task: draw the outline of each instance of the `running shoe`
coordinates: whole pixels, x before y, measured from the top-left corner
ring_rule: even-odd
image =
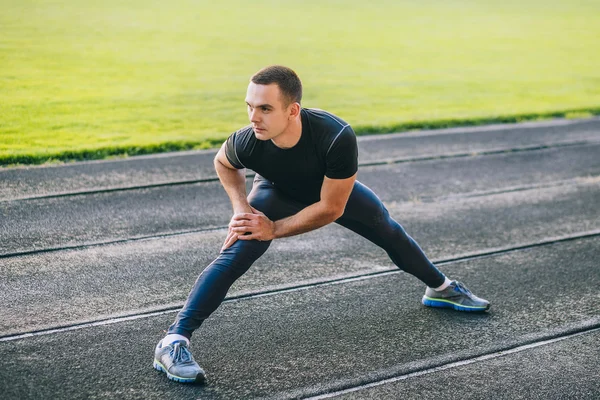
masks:
[[[425,294],[422,299],[422,302],[425,306],[443,308],[453,308],[454,310],[472,312],[478,312],[487,311],[490,307],[490,303],[486,300],[475,296],[463,283],[456,281],[452,281],[450,285],[445,289],[439,292],[427,287]]]
[[[183,340],[176,341],[169,345],[163,345],[161,340],[156,346],[153,365],[156,370],[166,373],[168,378],[175,381],[185,383],[205,383],[206,377],[204,370],[200,367],[194,359],[189,349],[189,345]]]

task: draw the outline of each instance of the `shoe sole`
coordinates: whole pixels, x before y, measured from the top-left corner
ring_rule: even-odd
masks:
[[[174,375],[168,372],[166,368],[158,361],[154,359],[153,366],[155,370],[166,373],[168,379],[181,383],[197,383],[202,384],[206,382],[206,378],[203,374],[199,374],[194,378],[185,378]]]
[[[472,306],[467,306],[456,303],[448,300],[436,299],[425,296],[423,296],[422,300],[422,304],[426,306],[438,308],[450,308],[458,311],[473,312],[484,312],[491,308],[489,304],[484,307]]]

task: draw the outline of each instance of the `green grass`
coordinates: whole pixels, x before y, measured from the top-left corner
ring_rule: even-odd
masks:
[[[577,117],[600,114],[600,0],[496,0],[348,1],[312,0],[297,2],[224,0],[220,2],[133,0],[126,2],[110,0],[0,0],[0,164],[43,162],[50,159],[82,159],[214,146],[246,122],[244,95],[249,76],[264,65],[279,63],[291,66],[300,74],[305,86],[304,106],[323,108],[342,116],[361,133],[388,132],[402,129],[507,122],[556,116]]]

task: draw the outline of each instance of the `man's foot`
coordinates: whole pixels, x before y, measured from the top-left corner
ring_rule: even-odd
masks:
[[[471,293],[469,289],[463,284],[457,281],[452,281],[450,285],[445,289],[438,292],[428,287],[422,299],[422,303],[426,306],[444,308],[452,308],[459,311],[478,312],[487,311],[490,307],[490,303],[486,300],[478,297]]]
[[[156,346],[154,358],[154,368],[159,371],[166,373],[168,378],[177,382],[190,383],[205,383],[206,379],[205,373],[201,367],[195,361],[188,347],[188,344],[183,340],[176,341],[169,345],[163,345],[161,340]]]

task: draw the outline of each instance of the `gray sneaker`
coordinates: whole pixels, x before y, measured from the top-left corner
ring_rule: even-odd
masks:
[[[156,370],[166,373],[168,378],[177,382],[190,383],[205,383],[206,377],[204,370],[196,363],[188,347],[188,344],[183,340],[176,341],[169,345],[162,345],[162,339],[156,346],[153,365]]]
[[[459,311],[478,312],[487,311],[490,307],[490,303],[486,300],[476,296],[463,284],[457,281],[453,281],[446,289],[438,292],[428,287],[422,299],[422,303],[426,306],[444,308],[452,308]]]

